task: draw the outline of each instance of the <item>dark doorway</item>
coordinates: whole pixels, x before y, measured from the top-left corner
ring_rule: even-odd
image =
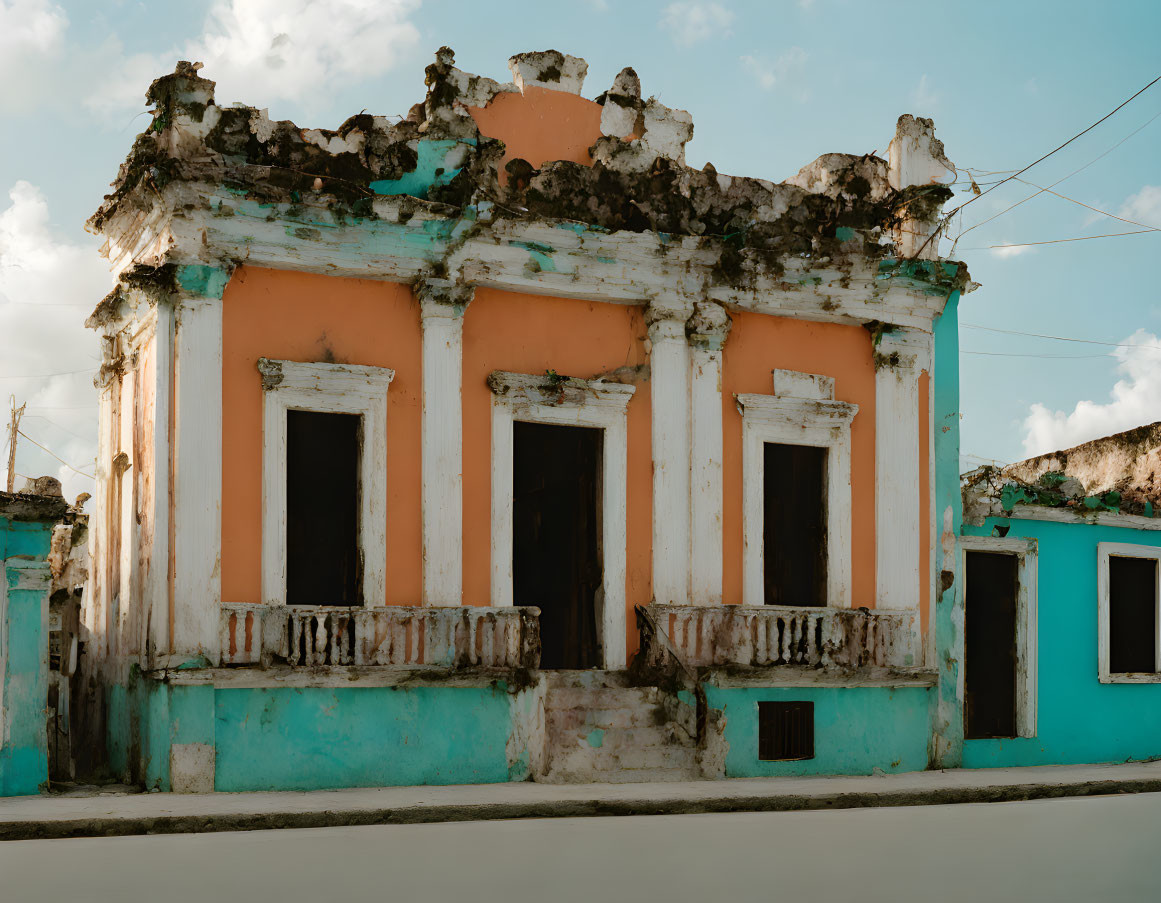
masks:
[[[967,551],[966,556],[965,642],[965,737],[969,739],[1016,737],[1016,719],[1017,648],[1016,643],[1018,578],[1018,557],[1013,554],[976,551]]]
[[[603,431],[598,429],[515,422],[514,431],[513,579],[515,604],[540,608],[541,667],[547,669],[583,669],[597,667],[602,663],[596,628],[596,596],[603,582],[599,540],[601,522],[598,490]]]
[[[1153,559],[1109,556],[1109,669],[1111,673],[1150,673],[1156,671],[1157,560]]]
[[[359,509],[359,453],[361,418],[357,415],[291,410],[287,412],[287,525],[286,604],[353,606],[362,605],[361,570],[358,549]]]
[[[766,443],[764,447],[764,600],[767,605],[805,606],[825,606],[827,602],[826,493],[826,468],[827,448]]]

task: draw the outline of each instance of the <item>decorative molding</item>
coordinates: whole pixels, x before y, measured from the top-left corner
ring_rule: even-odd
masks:
[[[843,265],[789,257],[781,274],[757,272],[743,287],[715,284],[719,254],[701,238],[578,228],[571,222],[490,220],[487,205],[467,208],[462,219],[449,219],[437,205],[417,205],[413,198],[374,198],[374,218],[353,224],[336,221],[332,210],[305,197],[300,204],[261,205],[241,200],[211,182],[181,181],[164,187],[163,201],[142,212],[127,205],[105,225],[105,252],[116,272],[136,263],[145,265],[205,263],[208,247],[216,260],[255,266],[411,283],[430,273],[433,259],[442,261],[448,272],[478,286],[561,297],[641,305],[657,297],[716,302],[731,308],[816,321],[855,324],[878,321],[930,331],[950,292],[937,277],[906,262],[895,268],[890,261],[869,260]],[[530,248],[546,248],[553,267],[530,266]],[[232,217],[211,214],[223,204],[236,212]]]
[[[1049,508],[1030,505],[1017,505],[1012,511],[999,515],[988,515],[993,520],[1015,519],[1020,520],[1033,520],[1080,525],[1087,525],[1149,531],[1161,531],[1161,518],[1155,518],[1111,512],[1100,512],[1080,511],[1068,508]]]
[[[602,589],[598,604],[597,619],[605,669],[616,670],[626,666],[627,473],[627,409],[636,387],[597,380],[563,379],[546,385],[546,377],[497,371],[489,375],[488,384],[492,390],[491,569],[491,606],[513,606],[513,501],[514,425],[516,421],[596,428],[603,430],[600,480],[602,523]]]
[[[1011,537],[963,536],[960,540],[960,572],[963,576],[960,584],[963,595],[964,619],[972,617],[966,605],[967,580],[966,553],[975,551],[1015,555],[1018,560],[1017,578],[1018,582],[1016,624],[1016,707],[1017,737],[1034,738],[1037,734],[1038,686],[1038,544],[1035,538]]]
[[[1097,546],[1098,562],[1098,672],[1099,682],[1107,684],[1134,683],[1161,683],[1161,546],[1155,546],[1125,543],[1101,542]],[[1110,650],[1110,593],[1109,556],[1148,559],[1154,560],[1158,569],[1155,583],[1154,628],[1155,663],[1153,672],[1123,673],[1111,673],[1109,660]]]
[[[363,563],[363,604],[368,607],[386,605],[386,535],[387,493],[386,489],[387,393],[395,371],[380,367],[270,360],[263,358],[257,362],[264,390],[263,435],[262,598],[267,605],[285,605],[286,584],[287,452],[287,410],[298,410],[354,414],[362,417],[360,465],[360,547]],[[215,616],[214,629],[217,635],[218,624]]]
[[[851,452],[850,425],[858,411],[858,405],[846,402],[738,393],[735,398],[743,420],[743,528],[744,532],[743,605],[764,605],[764,450],[765,442],[827,448],[827,606],[844,608],[851,606]]]

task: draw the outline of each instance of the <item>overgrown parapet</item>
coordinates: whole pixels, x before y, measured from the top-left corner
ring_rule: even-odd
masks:
[[[710,163],[698,170],[686,164],[684,149],[694,132],[690,114],[642,97],[639,77],[627,67],[595,101],[600,125],[583,159],[529,160],[514,156],[481,114],[509,94],[535,98],[537,91],[579,95],[587,66],[583,60],[553,51],[519,54],[510,61],[514,81],[502,83],[455,68],[453,52],[445,46],[426,69],[427,96],[401,119],[361,112],[334,129],[309,129],[269,118],[266,109],[216,104],[213,81],[200,76],[200,65],[181,61],[173,73],[155,80],[146,94],[153,113],[149,127],[137,138],[106,199],[87,226],[108,239],[105,251],[120,269],[133,264],[157,267],[183,255],[219,266],[239,257],[236,250],[184,249],[171,224],[177,219],[265,215],[268,220],[302,223],[288,231],[291,239],[308,242],[323,230],[384,219],[403,225],[415,215],[497,229],[508,223],[567,223],[594,233],[652,233],[666,248],[696,249],[711,261],[714,284],[745,288],[771,283],[794,287],[803,262],[839,269],[881,261],[880,276],[935,294],[968,285],[963,264],[905,267],[908,257],[935,257],[940,210],[952,192],[940,179],[953,170],[929,120],[901,117],[888,160],[872,155],[825,154],[782,183],[720,174]],[[176,191],[183,183],[198,190]]]

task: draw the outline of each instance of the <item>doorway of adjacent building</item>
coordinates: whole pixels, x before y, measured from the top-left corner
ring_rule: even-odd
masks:
[[[1017,555],[997,552],[966,551],[965,616],[965,739],[1008,738],[1017,736],[1017,624],[1019,583]]]
[[[514,425],[513,520],[513,604],[540,608],[541,669],[585,669],[601,666],[601,653],[597,627],[598,595],[602,587],[600,485],[603,431],[593,428],[519,422]]]

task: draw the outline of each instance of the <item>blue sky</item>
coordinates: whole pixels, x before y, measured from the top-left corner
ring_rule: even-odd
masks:
[[[143,90],[179,57],[206,61],[205,76],[219,81],[218,102],[242,101],[309,126],[334,127],[353,112],[403,113],[424,94],[423,69],[440,44],[454,47],[459,67],[506,81],[508,55],[553,47],[589,60],[586,96],[599,95],[626,64],[638,70],[645,93],[693,113],[696,134],[687,149],[690,164],[781,181],[824,152],[885,152],[899,113],[932,116],[956,166],[981,171],[1017,170],[1094,122],[1161,73],[1161,2],[980,2],[965,4],[815,0],[620,3],[604,0],[497,5],[459,0],[215,0],[173,3],[0,1],[0,311],[0,378],[0,392],[30,403],[24,430],[80,470],[90,470],[95,447],[94,338],[80,324],[110,283],[83,222],[96,207],[137,132],[145,126]],[[962,360],[964,454],[1008,461],[1161,418],[1161,295],[1153,270],[1161,255],[1161,232],[994,251],[988,246],[1079,237],[1139,229],[1045,193],[962,237],[956,251],[982,287],[964,299],[961,318],[970,325],[1131,345],[1080,344],[965,328]],[[1161,117],[1160,84],[1105,123],[1022,177],[1042,187],[1107,154],[1053,189],[1092,207],[1161,228]],[[969,206],[953,234],[997,213],[1036,190],[1012,181]],[[73,493],[92,483],[28,443],[22,443],[17,472],[59,474]]]

